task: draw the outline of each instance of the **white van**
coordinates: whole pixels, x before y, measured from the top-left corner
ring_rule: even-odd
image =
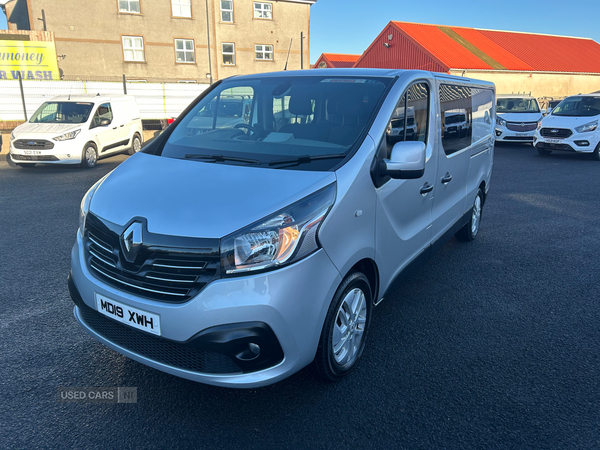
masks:
[[[130,358],[176,376],[219,386],[254,388],[279,381],[312,363],[324,379],[337,380],[351,371],[363,351],[374,306],[396,289],[398,282],[453,237],[471,242],[478,234],[491,177],[494,145],[495,91],[492,83],[430,72],[375,69],[322,69],[237,76],[215,83],[189,106],[171,127],[97,183],[85,195],[81,204],[79,230],[71,255],[72,268],[68,283],[77,322],[95,339]],[[250,107],[242,122],[219,122],[219,108],[213,108],[210,129],[196,134],[198,119],[205,120],[208,107],[241,95],[249,95]],[[463,133],[442,134],[443,118],[463,110],[469,128]],[[414,132],[390,136],[388,131],[409,123],[414,118]]]
[[[27,122],[15,128],[11,134],[10,145],[10,156],[12,161],[21,167],[28,168],[40,163],[49,164],[79,164],[85,168],[93,168],[99,159],[126,151],[132,154],[140,151],[143,141],[142,125],[138,107],[134,97],[125,95],[105,96],[97,95],[58,96],[42,104]]]
[[[496,111],[497,115],[495,133],[497,142],[508,142],[533,143],[535,132],[543,116],[540,108],[537,99],[528,95],[520,94],[506,94],[497,96],[497,104]]]

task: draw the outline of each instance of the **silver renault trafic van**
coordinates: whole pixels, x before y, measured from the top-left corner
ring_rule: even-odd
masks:
[[[93,186],[82,200],[79,229],[73,251],[69,287],[76,319],[91,336],[125,356],[171,374],[212,385],[252,388],[280,381],[311,363],[321,376],[332,381],[343,377],[355,366],[364,348],[373,307],[393,289],[396,282],[454,235],[468,242],[477,236],[490,181],[494,145],[495,91],[491,83],[427,72],[372,69],[326,69],[241,76],[219,81],[194,101],[168,130]],[[462,133],[442,133],[446,114],[453,115],[460,109],[468,126]]]

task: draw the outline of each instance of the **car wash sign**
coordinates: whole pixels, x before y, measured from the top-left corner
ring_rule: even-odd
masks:
[[[57,63],[56,51],[54,42],[28,41],[0,40],[0,80],[14,80],[18,79],[20,74],[23,80],[56,80],[60,79]]]

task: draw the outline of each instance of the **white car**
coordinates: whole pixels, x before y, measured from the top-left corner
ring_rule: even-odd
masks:
[[[103,96],[97,95],[60,96],[43,103],[27,122],[15,128],[11,134],[10,145],[10,159],[20,167],[29,168],[39,163],[56,164],[79,164],[85,168],[93,168],[99,159],[126,151],[132,154],[140,150],[143,142],[142,125],[139,110],[134,97],[124,95],[116,96]]]
[[[553,151],[562,151],[588,153],[593,153],[595,160],[600,160],[600,93],[572,96],[565,99],[557,106],[542,121],[535,134],[534,144],[539,153],[543,155],[548,155]]]
[[[496,142],[518,142],[533,143],[535,131],[539,123],[543,117],[537,100],[532,96],[511,94],[509,95],[497,95],[495,135],[496,134]]]

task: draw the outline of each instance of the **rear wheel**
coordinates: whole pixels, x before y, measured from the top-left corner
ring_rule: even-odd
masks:
[[[540,155],[547,156],[551,154],[552,152],[551,150],[547,150],[542,148],[536,147],[537,150]]]
[[[480,224],[483,205],[483,193],[479,188],[473,204],[471,218],[456,234],[457,239],[464,241],[473,241],[477,235],[479,230]]]
[[[131,155],[140,151],[141,149],[141,140],[140,136],[136,133],[133,138],[131,147],[130,148],[128,152]]]
[[[93,168],[97,164],[98,156],[96,146],[92,143],[88,143],[84,148],[82,155],[82,161],[80,165],[83,168]]]
[[[320,377],[326,380],[333,381],[339,380],[351,371],[362,354],[371,317],[372,303],[372,294],[368,280],[362,272],[352,272],[345,278],[336,292],[327,314],[320,338],[316,356],[313,364],[315,370]]]

